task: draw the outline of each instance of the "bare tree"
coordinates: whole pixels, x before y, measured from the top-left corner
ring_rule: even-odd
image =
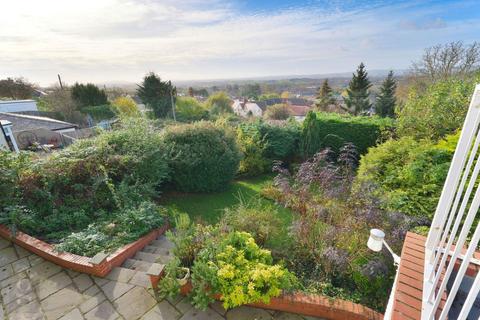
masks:
[[[430,47],[426,49],[422,58],[420,61],[413,63],[413,70],[414,74],[425,77],[432,81],[442,80],[452,76],[457,76],[462,77],[480,67],[480,43],[477,42],[467,45],[460,41],[456,41],[441,45],[441,44]]]
[[[7,78],[0,80],[0,97],[7,98],[15,100],[20,99],[31,99],[34,91],[35,86],[23,78]]]

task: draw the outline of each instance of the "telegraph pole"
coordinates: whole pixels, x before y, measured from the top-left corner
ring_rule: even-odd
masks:
[[[63,86],[60,74],[57,74],[60,86],[60,87],[63,91]]]
[[[173,96],[173,86],[171,86],[171,102],[173,117],[174,121],[176,122],[175,106]]]

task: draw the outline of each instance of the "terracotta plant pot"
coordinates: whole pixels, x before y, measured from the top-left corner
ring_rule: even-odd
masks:
[[[177,280],[180,286],[185,286],[183,285],[187,284],[188,280],[190,276],[190,270],[189,268],[181,267],[177,269],[180,271],[178,272],[184,273],[184,276],[181,278],[177,278]]]

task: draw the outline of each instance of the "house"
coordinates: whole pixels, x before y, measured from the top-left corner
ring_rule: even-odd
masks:
[[[60,147],[71,143],[72,139],[63,135],[63,133],[71,132],[76,130],[78,126],[74,124],[45,117],[21,114],[0,112],[0,119],[4,123],[9,123],[8,128],[14,138],[18,147],[17,149],[25,149],[35,143],[50,145],[54,147]]]
[[[233,112],[240,116],[245,117],[249,116],[262,117],[264,113],[268,107],[277,104],[286,104],[290,106],[293,106],[292,111],[292,115],[298,120],[302,120],[305,116],[308,111],[304,111],[311,108],[312,102],[308,100],[299,98],[290,98],[288,99],[275,98],[259,101],[249,101],[245,99],[235,99],[232,105]]]
[[[247,101],[246,99],[240,100],[241,99],[236,99],[233,103],[232,108],[235,114],[236,114],[243,117],[253,116],[257,117],[261,117],[266,108],[265,105],[256,103],[257,102]]]
[[[0,101],[0,112],[17,112],[34,111],[38,111],[37,105],[35,100],[13,100],[9,101]]]
[[[303,121],[305,118],[307,114],[311,109],[311,107],[309,106],[295,105],[291,105],[287,104],[288,109],[289,108],[291,116],[296,120],[299,121]]]

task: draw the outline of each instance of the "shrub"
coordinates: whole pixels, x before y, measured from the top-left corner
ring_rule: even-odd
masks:
[[[176,103],[176,117],[178,121],[189,122],[193,121],[206,120],[208,119],[208,112],[204,106],[200,102],[194,98],[190,97],[178,97]]]
[[[411,136],[417,139],[425,138],[430,139],[437,140],[448,134],[451,134],[461,127],[466,115],[468,108],[476,83],[480,82],[480,72],[476,75],[467,79],[449,79],[436,82],[427,86],[426,90],[420,90],[412,87],[406,105],[397,112],[398,124],[398,133],[402,136]]]
[[[266,119],[281,120],[285,120],[289,118],[290,116],[290,111],[287,105],[285,104],[274,104],[276,105],[268,106],[264,116]]]
[[[374,184],[376,188],[375,194],[383,201],[385,207],[390,210],[400,211],[409,215],[432,218],[445,180],[453,153],[452,148],[447,148],[448,142],[442,142],[439,146],[429,141],[416,141],[408,136],[397,140],[390,140],[376,147],[370,149],[368,153],[361,159],[356,182],[356,188],[363,188],[362,185]]]
[[[81,111],[82,113],[90,115],[93,119],[97,122],[104,120],[108,120],[114,118],[116,115],[115,111],[113,110],[112,106],[107,104],[108,105],[89,106],[82,108]]]
[[[217,92],[209,97],[205,103],[206,106],[209,111],[213,114],[233,113],[233,110],[231,106],[232,105],[232,101],[231,100],[225,92]]]
[[[99,89],[96,85],[90,83],[84,84],[75,83],[71,88],[71,96],[78,106],[82,109],[88,106],[95,106],[104,105],[108,104],[108,100],[107,95],[104,90]]]
[[[113,101],[113,106],[116,112],[123,116],[132,117],[140,116],[140,111],[138,107],[133,99],[127,96],[128,97],[119,97]]]
[[[172,169],[172,181],[177,190],[188,192],[208,192],[217,191],[225,188],[232,179],[237,171],[240,159],[240,155],[234,138],[223,130],[215,126],[211,123],[204,121],[191,124],[172,126],[167,128],[164,135],[164,139],[169,155],[169,162]]]
[[[288,122],[280,124],[269,124],[257,119],[257,121],[245,122],[239,125],[237,132],[237,140],[244,157],[240,164],[240,173],[251,175],[257,175],[271,170],[273,161],[280,160],[286,163],[290,162],[296,157],[298,150],[298,145],[300,136],[299,127],[296,122]]]
[[[318,151],[327,147],[338,147],[342,142],[346,143],[349,142],[354,144],[357,148],[360,154],[365,154],[369,148],[384,140],[390,133],[393,129],[395,123],[392,119],[373,117],[351,116],[331,113],[315,112],[317,113],[310,112],[307,116],[303,124],[302,131],[302,142],[303,152],[306,157],[310,157]],[[334,152],[338,152],[338,149],[333,149]],[[332,141],[334,137],[335,141]]]

